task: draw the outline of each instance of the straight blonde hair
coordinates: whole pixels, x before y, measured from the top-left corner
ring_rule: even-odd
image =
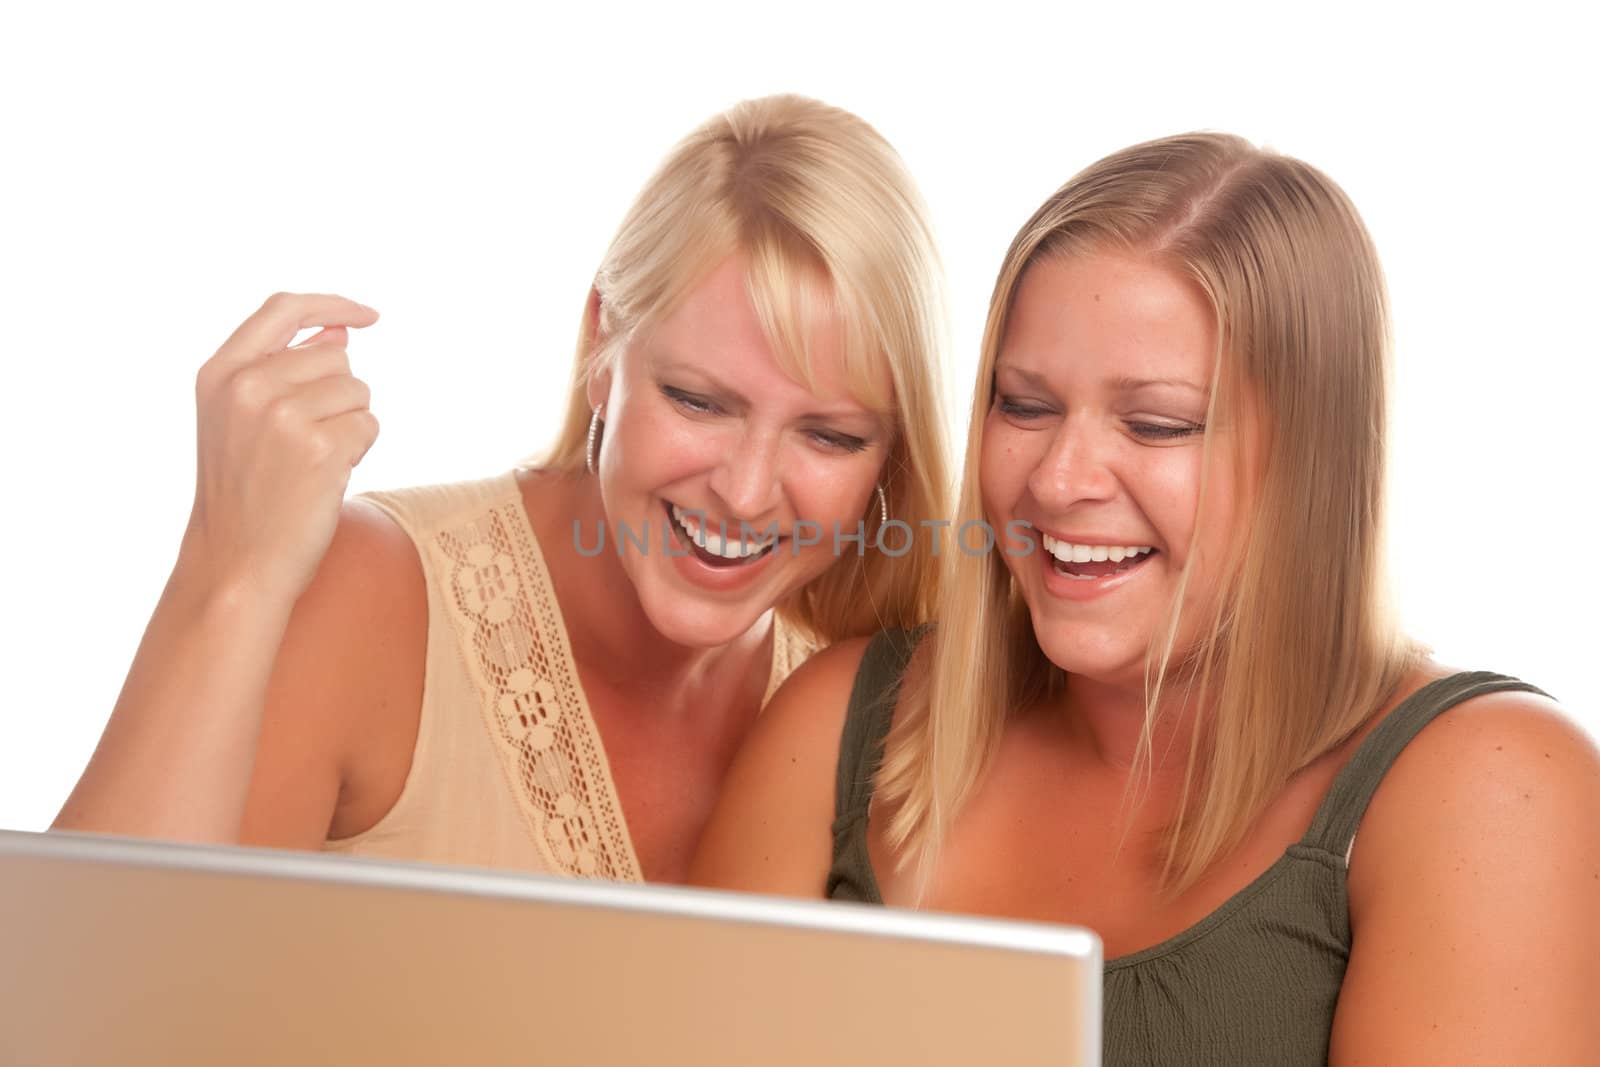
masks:
[[[1214,308],[1218,345],[1207,422],[1213,426],[1237,417],[1247,395],[1261,417],[1262,443],[1251,477],[1254,506],[1238,535],[1215,613],[1200,622],[1195,648],[1175,648],[1189,567],[1182,573],[1166,625],[1146,655],[1146,716],[1129,785],[1151,772],[1151,741],[1164,689],[1181,675],[1198,709],[1178,808],[1162,843],[1161,885],[1173,893],[1189,886],[1234,845],[1295,772],[1348,738],[1391,694],[1418,652],[1399,632],[1387,603],[1382,554],[1389,341],[1385,288],[1375,251],[1354,206],[1331,180],[1303,162],[1256,148],[1238,137],[1200,133],[1155,140],[1115,153],[1082,171],[1045,202],[1016,236],[1004,259],[990,304],[970,424],[957,523],[983,519],[980,452],[994,369],[1018,285],[1031,264],[1047,259],[1107,252],[1144,256],[1193,282]],[[1038,646],[1027,609],[1000,555],[948,555],[939,627],[909,673],[879,779],[880,794],[893,809],[887,839],[926,887],[945,833],[983,776],[1010,714],[1060,691],[1065,678]],[[1215,460],[1207,444],[1203,471]]]
[[[598,307],[592,303],[580,333],[564,425],[543,464],[571,473],[582,472],[591,413],[587,400],[588,380],[608,366],[622,346],[647,332],[721,262],[741,251],[748,259],[747,291],[781,366],[798,380],[813,385],[808,327],[830,305],[842,324],[847,379],[860,402],[892,417],[893,434],[881,482],[890,516],[912,526],[948,515],[948,474],[941,407],[946,326],[943,272],[922,200],[900,157],[872,127],[851,113],[800,96],[780,95],[745,101],[701,125],[674,148],[628,211],[593,280]],[[932,617],[938,565],[928,554],[911,550],[898,557],[872,550],[842,553],[830,569],[778,606],[780,614],[824,643],[890,626],[916,625]],[[869,546],[878,533],[879,510],[876,492],[864,521]],[[881,394],[885,367],[893,396]]]

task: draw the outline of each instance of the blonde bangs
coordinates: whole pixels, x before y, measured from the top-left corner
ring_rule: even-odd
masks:
[[[852,307],[815,251],[795,237],[768,226],[759,236],[747,237],[741,244],[749,260],[747,290],[765,338],[783,372],[813,391],[818,389],[813,342],[823,334],[832,334],[842,354],[845,385],[854,400],[877,415],[896,421],[892,374],[882,342],[862,327],[865,316]]]

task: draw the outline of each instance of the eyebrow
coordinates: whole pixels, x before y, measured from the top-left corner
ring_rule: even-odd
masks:
[[[1119,392],[1131,392],[1150,387],[1176,387],[1202,394],[1206,393],[1207,389],[1189,380],[1180,378],[1139,378],[1128,376],[1120,376],[1111,380],[1109,384],[1112,390]],[[1049,390],[1051,385],[1044,377],[1036,372],[1005,363],[997,363],[995,370],[996,375],[1003,371],[1020,379],[1032,387]]]
[[[993,376],[997,379],[1000,373],[1004,372],[1020,379],[1028,385],[1039,389],[1049,391],[1050,385],[1043,376],[1034,372],[1008,364],[997,362],[993,371]]]
[[[1183,388],[1195,392],[1205,394],[1207,389],[1187,379],[1175,378],[1136,378],[1123,376],[1112,380],[1111,384],[1114,389],[1125,392],[1130,392],[1154,386]]]

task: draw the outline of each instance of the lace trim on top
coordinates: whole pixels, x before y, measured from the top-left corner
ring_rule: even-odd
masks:
[[[578,679],[565,628],[542,553],[523,512],[519,495],[435,537],[435,548],[451,568],[446,597],[452,619],[470,653],[463,657],[469,672],[476,673],[485,723],[533,836],[553,870],[576,876],[625,881],[643,881],[600,739]]]
[[[764,710],[787,677],[818,649],[818,644],[802,634],[798,628],[787,623],[774,612],[772,656],[768,682],[761,700],[761,709]]]

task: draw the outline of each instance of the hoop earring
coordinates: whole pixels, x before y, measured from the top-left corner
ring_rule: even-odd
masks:
[[[590,475],[596,474],[596,450],[600,429],[603,424],[601,417],[602,405],[596,405],[593,409],[591,420],[588,429],[586,447],[586,469]]]
[[[883,487],[880,482],[876,489],[880,505],[880,525],[886,525],[888,521],[888,511],[886,497]]]

